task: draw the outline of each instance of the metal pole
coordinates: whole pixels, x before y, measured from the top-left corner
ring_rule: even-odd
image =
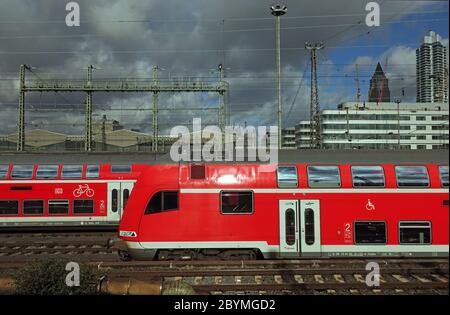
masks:
[[[155,91],[153,94],[153,127],[152,125],[153,130],[152,151],[155,152],[158,150],[158,134],[159,136],[158,127],[159,129],[158,122],[158,105],[159,97],[158,92]],[[153,82],[154,86],[158,86],[158,66],[154,66],[153,69]]]
[[[25,93],[24,89],[25,85],[25,69],[29,67],[23,64],[21,65],[20,66],[20,83],[19,106],[18,123],[17,142],[17,151],[24,151],[25,147]]]
[[[322,130],[321,129],[320,104],[319,99],[318,85],[317,72],[317,50],[324,47],[323,43],[317,43],[313,45],[305,42],[305,49],[310,50],[311,52],[311,89],[310,112],[310,148],[320,149],[322,144],[321,137]]]
[[[398,148],[400,151],[401,147],[401,143],[400,126],[400,102],[402,102],[398,99],[396,100],[397,106],[397,113],[398,129]]]
[[[219,118],[219,126],[221,130],[223,135],[224,135],[225,129],[225,92],[221,92],[220,94],[219,92],[220,99]],[[224,73],[224,69],[222,64],[220,64],[218,68],[219,72],[219,84],[221,84],[223,83]]]
[[[87,81],[86,88],[88,89],[87,94],[85,110],[85,151],[89,152],[92,151],[92,91],[88,90],[92,87],[92,71],[94,67],[91,65],[89,65],[87,71]]]
[[[282,141],[283,140],[282,133],[282,106],[281,83],[281,46],[280,23],[281,25],[280,17],[287,13],[287,7],[283,5],[276,5],[271,7],[272,15],[276,16],[276,52],[277,74],[277,85],[278,107],[278,146],[280,150],[283,144]]]

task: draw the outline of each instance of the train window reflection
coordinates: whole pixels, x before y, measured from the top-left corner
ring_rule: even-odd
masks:
[[[26,215],[40,215],[44,213],[44,204],[43,200],[25,200],[23,203],[23,214]]]
[[[315,225],[314,210],[309,208],[305,210],[304,218],[305,222],[305,243],[308,245],[313,245],[315,242]]]
[[[395,170],[397,178],[397,183],[399,187],[429,187],[429,179],[427,170],[425,166],[395,166]]]
[[[80,178],[82,177],[83,170],[83,166],[81,165],[64,165],[62,169],[61,177],[65,179]]]
[[[48,213],[51,214],[55,215],[56,214],[69,214],[69,201],[67,200],[49,200],[48,203]]]
[[[353,185],[355,187],[385,187],[385,181],[383,169],[381,166],[353,166],[351,169],[352,173]]]
[[[56,179],[58,174],[58,170],[59,166],[57,165],[39,165],[37,170],[36,177],[38,179]]]
[[[291,246],[295,245],[296,241],[295,224],[295,211],[292,209],[287,209],[285,215],[285,220],[286,240],[285,240],[287,245]]]
[[[386,223],[379,221],[374,221],[370,222],[355,222],[355,244],[384,244],[387,242]]]
[[[111,166],[111,172],[114,173],[130,173],[132,171],[132,167],[129,165],[115,165]]]
[[[92,200],[74,200],[73,203],[73,213],[76,214],[93,214],[94,212],[94,201]]]
[[[178,210],[179,196],[178,191],[165,191],[163,192],[159,192],[152,196],[145,210],[145,214],[154,214],[163,212],[170,211]]]
[[[277,174],[278,186],[280,188],[297,188],[298,186],[298,181],[297,168],[294,166],[279,166],[277,170]]]
[[[0,216],[13,215],[18,215],[19,213],[19,202],[16,200],[0,200]]]
[[[0,165],[0,179],[6,179],[8,173],[9,165]]]
[[[124,210],[128,201],[129,197],[130,194],[129,189],[124,189],[123,194],[123,208]]]
[[[399,236],[400,244],[431,244],[431,222],[416,222],[410,221],[408,222],[399,222]]]
[[[340,172],[338,166],[308,166],[308,182],[310,187],[317,188],[327,187],[328,188],[337,188],[341,186]]]
[[[88,165],[86,169],[86,177],[90,179],[95,179],[99,177],[100,167],[97,165]]]
[[[439,169],[441,181],[442,186],[445,187],[449,187],[449,167],[447,166],[440,166]]]
[[[11,177],[15,179],[31,179],[33,174],[33,165],[14,165],[12,170]]]
[[[225,191],[221,193],[221,210],[222,214],[253,214],[253,191]]]
[[[118,210],[118,191],[117,189],[113,189],[111,193],[111,208],[112,212],[117,212]]]

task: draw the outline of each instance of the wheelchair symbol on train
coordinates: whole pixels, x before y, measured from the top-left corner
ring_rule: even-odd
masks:
[[[371,211],[375,210],[375,206],[371,201],[369,198],[366,205],[366,210]]]

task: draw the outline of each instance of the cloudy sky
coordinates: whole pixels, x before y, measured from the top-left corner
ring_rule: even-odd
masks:
[[[0,0],[0,134],[14,133],[16,128],[18,93],[18,71],[20,63],[35,67],[32,73],[27,73],[28,79],[84,79],[87,65],[95,65],[94,78],[101,80],[126,78],[151,79],[153,65],[162,67],[161,78],[189,77],[193,80],[216,82],[218,64],[225,64],[226,80],[230,83],[229,106],[231,124],[276,125],[275,54],[275,25],[269,9],[275,0],[78,0],[81,10],[81,27],[69,27],[65,26],[65,0]],[[304,42],[325,42],[325,49],[319,51],[318,66],[321,108],[334,108],[338,103],[356,100],[356,78],[360,82],[363,100],[367,99],[368,83],[378,61],[389,77],[392,97],[400,96],[403,88],[406,92],[404,101],[415,101],[415,50],[428,30],[434,30],[444,38],[444,44],[448,47],[448,1],[404,1],[378,0],[381,7],[381,26],[369,28],[365,23],[367,0],[283,0],[288,7],[288,14],[282,18],[283,109],[285,126],[292,126],[309,116],[310,74],[309,54],[304,48]],[[83,134],[83,103],[85,96],[81,93],[33,93],[27,95],[26,130],[43,129],[74,134]],[[126,128],[151,132],[151,114],[152,98],[151,94],[100,93],[94,95],[94,119],[99,120],[105,113],[108,118],[119,120]],[[160,96],[162,133],[167,133],[171,125],[189,123],[193,116],[202,118],[205,123],[216,124],[218,98],[216,94],[168,93]],[[193,108],[212,108],[202,111],[187,110]],[[169,108],[186,110],[168,111]]]

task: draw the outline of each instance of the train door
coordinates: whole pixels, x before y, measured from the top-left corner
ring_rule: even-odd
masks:
[[[300,223],[301,255],[304,256],[321,256],[321,243],[320,220],[320,200],[300,200]]]
[[[280,257],[298,257],[300,251],[299,228],[299,217],[298,200],[279,200],[279,219],[280,241]]]
[[[119,222],[129,198],[130,195],[133,188],[134,183],[125,181],[123,182],[108,183],[108,212],[109,220]]]

